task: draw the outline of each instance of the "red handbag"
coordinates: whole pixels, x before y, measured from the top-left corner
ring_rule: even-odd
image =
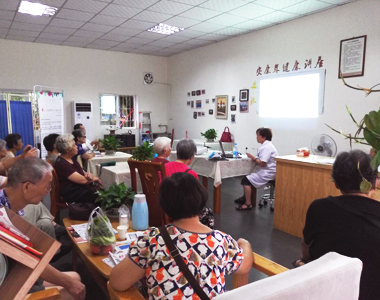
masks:
[[[223,133],[222,134],[221,138],[220,139],[221,142],[232,142],[231,134],[229,129],[230,128],[226,126]]]

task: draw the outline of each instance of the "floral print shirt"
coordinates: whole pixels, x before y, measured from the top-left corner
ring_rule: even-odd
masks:
[[[169,223],[166,227],[174,244],[178,249],[187,266],[207,295],[211,298],[225,291],[225,274],[231,274],[239,268],[243,260],[243,255],[242,250],[234,239],[230,236],[218,230],[214,230],[209,233],[194,233],[183,230]],[[141,268],[146,269],[146,278],[148,289],[149,299],[157,299],[164,300],[171,299],[175,300],[186,299],[194,300],[199,298],[194,292],[172,257],[157,227],[144,232],[144,234],[131,244],[129,254],[130,259]]]
[[[6,194],[5,195],[5,190],[3,189],[1,190],[0,191],[0,206],[4,206],[9,209],[11,209],[11,206],[8,198]],[[18,213],[18,215],[23,216],[24,214],[24,210],[20,210],[16,213]]]

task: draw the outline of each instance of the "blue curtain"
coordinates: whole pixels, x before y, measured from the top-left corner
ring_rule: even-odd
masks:
[[[7,116],[6,105],[6,101],[4,100],[0,100],[0,139],[3,139],[4,141],[5,136],[8,135],[8,127]]]
[[[34,145],[33,128],[32,111],[31,106],[31,102],[14,101],[10,101],[11,117],[12,129],[12,133],[17,133],[21,135],[24,146],[29,145]],[[17,155],[21,153],[21,151],[18,152]]]

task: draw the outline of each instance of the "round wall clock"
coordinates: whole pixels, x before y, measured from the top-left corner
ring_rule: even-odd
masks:
[[[144,73],[144,84],[152,84],[153,82],[153,74],[151,73]]]

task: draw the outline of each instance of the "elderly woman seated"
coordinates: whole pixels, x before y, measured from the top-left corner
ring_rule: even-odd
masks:
[[[351,152],[343,152],[338,155],[333,166],[332,175],[335,185],[341,192],[341,196],[334,197],[330,196],[313,201],[307,212],[305,226],[303,231],[302,258],[294,263],[297,265],[301,265],[311,260],[317,259],[329,252],[336,252],[346,256],[358,258],[363,262],[363,269],[360,284],[360,294],[359,298],[364,300],[379,299],[380,291],[380,258],[379,254],[380,242],[380,203],[372,198],[374,192],[376,188],[377,174],[371,167],[371,157],[359,149]],[[365,189],[368,184],[369,188]]]
[[[157,153],[157,157],[155,157],[152,161],[152,162],[165,164],[169,162],[167,159],[170,155],[171,153],[171,148],[170,144],[172,140],[166,137],[159,137],[154,141],[153,148],[156,155]]]
[[[76,129],[78,130],[74,130],[72,133],[74,137],[75,145],[76,145],[78,149],[78,153],[77,156],[81,156],[82,159],[86,159],[87,160],[92,158],[96,155],[95,154],[94,152],[88,153],[84,150],[82,145],[86,143],[86,135],[85,131],[81,129]]]
[[[153,228],[145,233],[131,244],[128,256],[122,262],[112,269],[110,277],[110,286],[116,290],[123,292],[145,276],[147,284],[149,299],[176,299],[199,299],[195,293],[194,289],[184,277],[182,272],[176,264],[162,237],[161,230],[166,230],[190,271],[210,299],[225,291],[225,274],[243,274],[248,273],[253,261],[253,256],[251,246],[248,241],[241,239],[236,241],[229,235],[217,230],[212,230],[200,223],[198,215],[204,207],[208,197],[207,192],[201,184],[191,175],[184,173],[177,173],[163,180],[159,193],[159,202],[163,210],[173,221],[172,223],[160,228]]]
[[[195,177],[195,178],[199,179],[199,178],[196,172],[189,168],[189,164],[190,165],[194,159],[197,149],[195,144],[193,140],[182,139],[178,143],[176,149],[177,158],[176,161],[170,162],[165,165],[166,172],[167,178],[173,174],[179,172],[187,172]]]
[[[99,178],[95,177],[91,174],[84,171],[77,161],[75,157],[77,155],[78,149],[74,141],[74,137],[70,134],[68,134],[59,136],[56,140],[56,148],[61,155],[57,158],[54,168],[56,171],[59,179],[61,196],[65,198],[67,202],[86,203],[93,203],[97,197],[96,190],[101,187],[101,182]]]

